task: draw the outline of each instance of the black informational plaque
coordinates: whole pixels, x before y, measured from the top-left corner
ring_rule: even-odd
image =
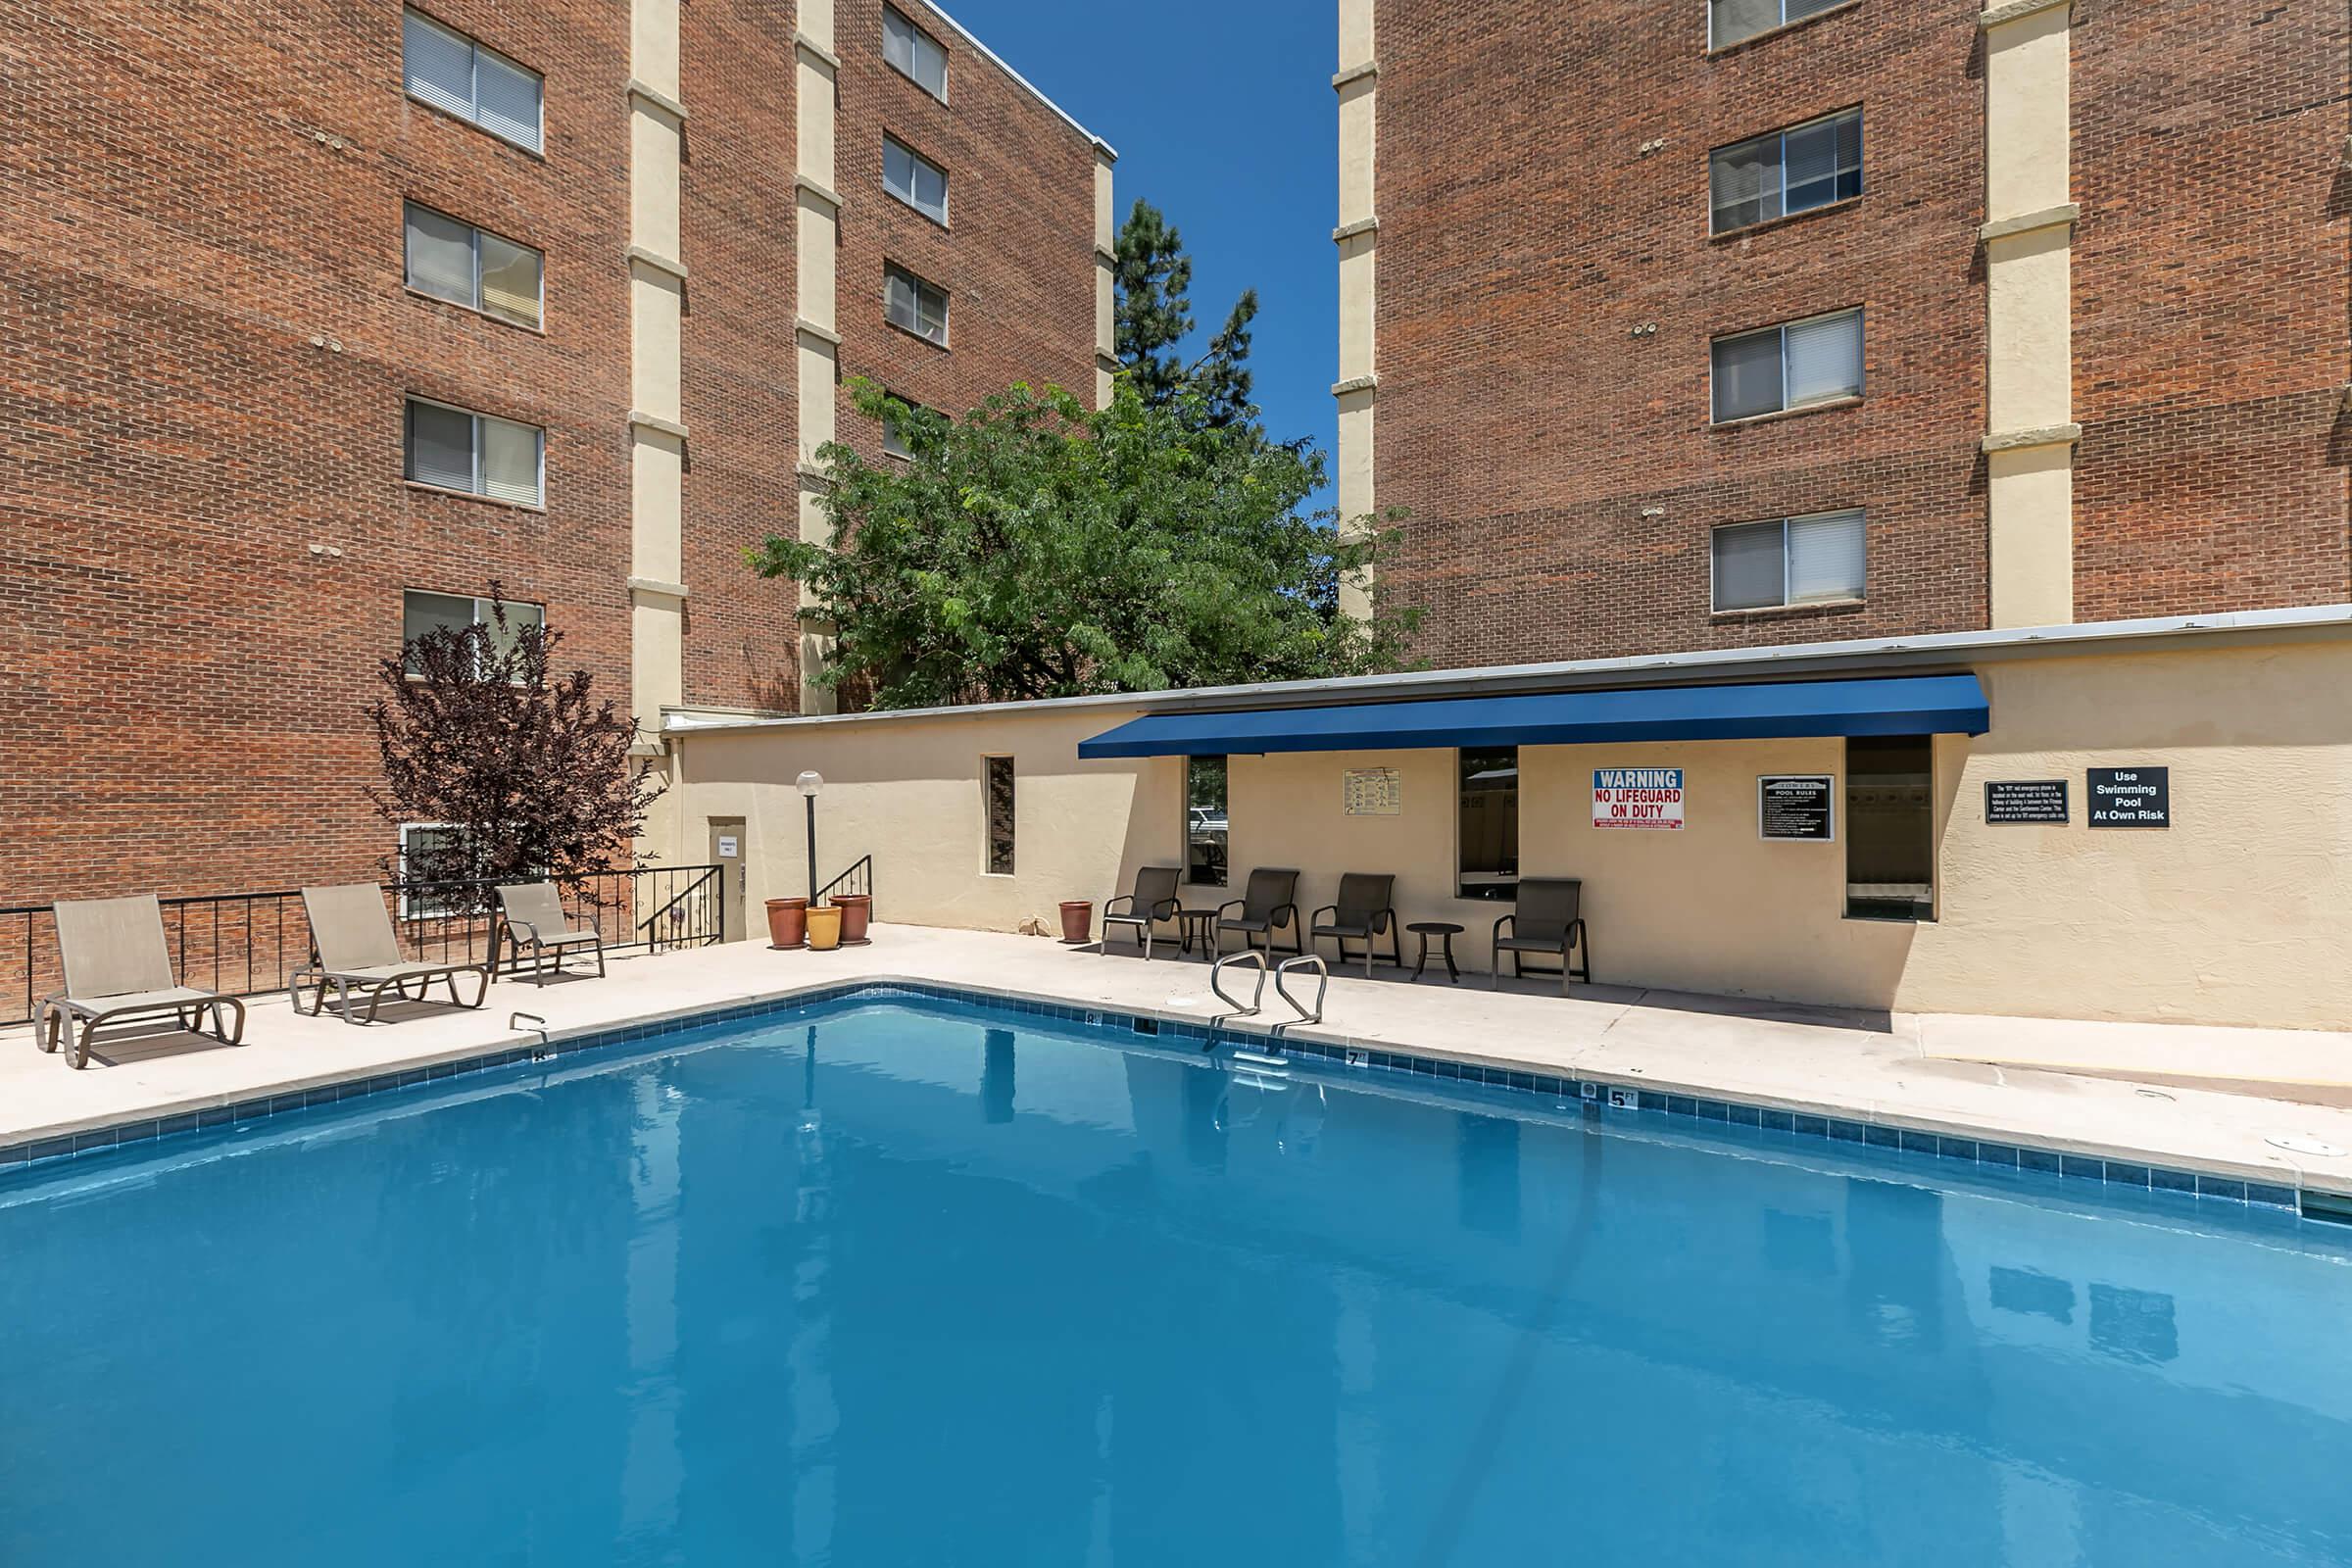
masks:
[[[2066,824],[2070,819],[2068,781],[2061,779],[2042,780],[1998,780],[1985,783],[1985,819],[1988,824]]]
[[[2169,795],[2169,768],[2164,766],[2090,768],[2086,773],[2088,824],[2093,827],[2170,828],[2171,824]]]
[[[1776,775],[1759,777],[1759,826],[1762,839],[1778,841],[1826,842],[1834,840],[1834,806],[1835,779],[1829,775]]]

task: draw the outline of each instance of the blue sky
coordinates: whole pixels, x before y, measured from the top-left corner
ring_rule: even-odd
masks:
[[[1308,434],[1328,456],[1333,448],[1337,292],[1336,251],[1329,237],[1336,201],[1335,5],[1332,0],[1200,0],[1176,8],[1131,0],[945,0],[947,10],[1034,85],[1119,151],[1114,186],[1121,220],[1137,196],[1152,201],[1177,224],[1196,265],[1191,295],[1202,339],[1215,330],[1241,289],[1255,286],[1261,303],[1250,363],[1268,432],[1280,439]]]

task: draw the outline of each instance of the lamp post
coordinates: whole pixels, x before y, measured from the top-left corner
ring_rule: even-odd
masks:
[[[815,906],[817,896],[816,835],[814,813],[816,798],[823,786],[821,775],[813,770],[805,770],[799,774],[796,784],[806,800],[807,815],[808,904],[811,908]]]

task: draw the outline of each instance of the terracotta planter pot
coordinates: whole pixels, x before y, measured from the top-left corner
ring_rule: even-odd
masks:
[[[1073,945],[1081,945],[1091,940],[1094,905],[1091,901],[1062,901],[1059,906],[1063,943]]]
[[[836,895],[829,902],[841,910],[841,942],[846,945],[867,942],[872,900],[871,895]]]
[[[812,951],[829,951],[838,948],[842,937],[843,910],[836,906],[827,906],[806,908],[808,946]]]
[[[804,945],[808,900],[796,897],[767,900],[765,906],[772,947],[780,949],[794,949]]]

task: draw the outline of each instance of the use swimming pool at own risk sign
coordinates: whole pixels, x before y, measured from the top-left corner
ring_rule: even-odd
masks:
[[[1684,774],[1681,768],[1598,768],[1592,774],[1592,824],[1595,828],[1680,830],[1684,827]]]

